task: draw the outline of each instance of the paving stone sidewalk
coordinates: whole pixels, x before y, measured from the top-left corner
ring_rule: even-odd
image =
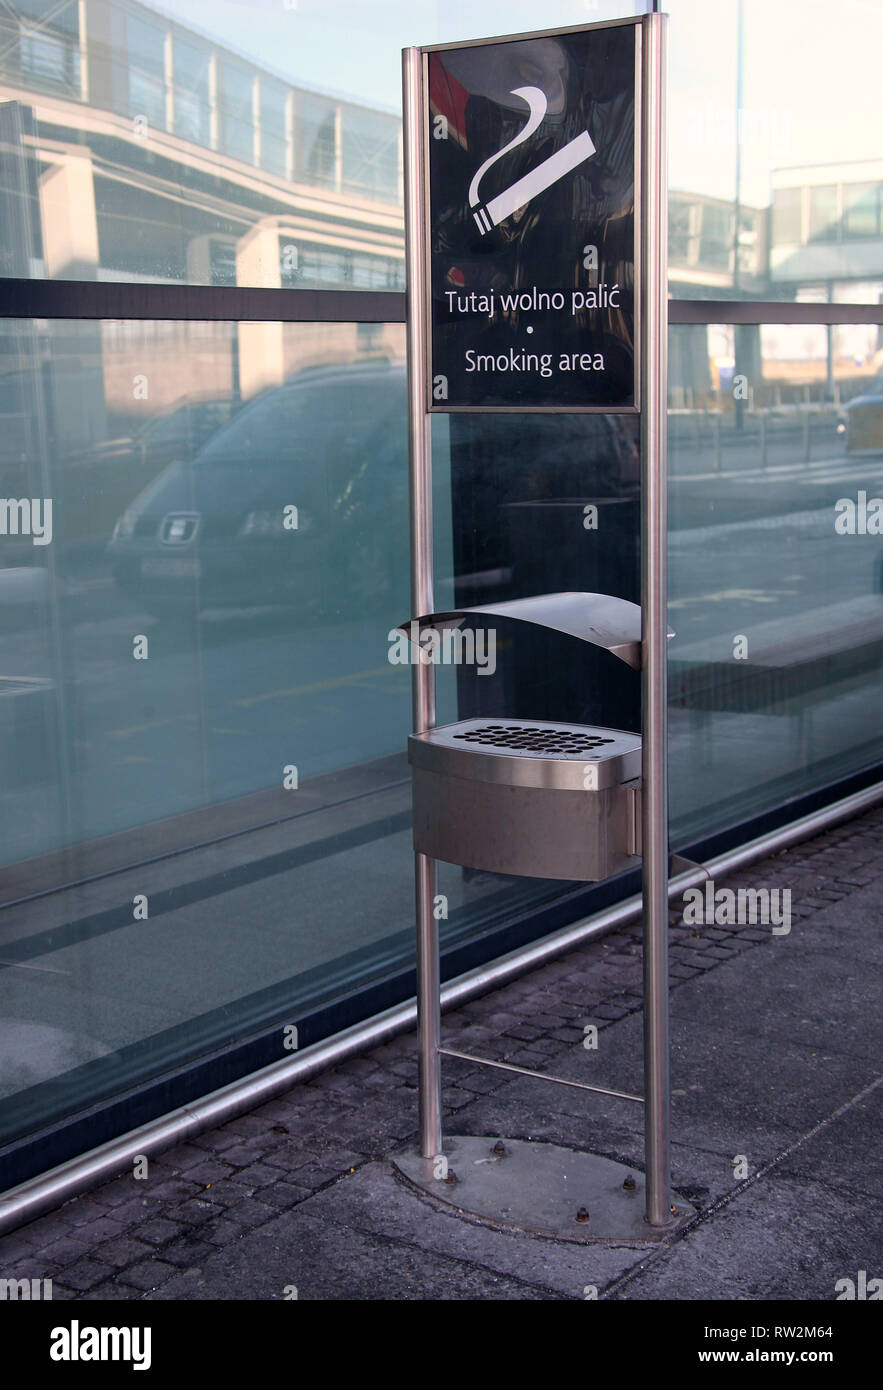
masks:
[[[389,1158],[416,1138],[415,1035],[405,1035],[291,1089],[288,1094],[150,1160],[147,1180],[124,1175],[0,1239],[0,1268],[6,1278],[52,1278],[54,1299],[284,1299],[296,1287],[298,1299],[514,1300],[606,1298],[631,1299],[833,1299],[839,1278],[882,1275],[883,1175],[877,1158],[883,1110],[881,1039],[883,807],[743,870],[715,887],[790,889],[792,930],[775,936],[769,926],[684,925],[680,903],[671,912],[674,1187],[700,1214],[685,1234],[658,1247],[590,1246],[502,1232],[465,1221],[411,1192],[394,1178]],[[443,1017],[444,1042],[451,1047],[619,1089],[641,1089],[641,952],[639,923],[569,953]],[[444,1066],[447,1131],[550,1140],[642,1166],[641,1118],[635,1106],[446,1058]],[[597,1051],[582,1047],[589,1022],[599,1029]]]

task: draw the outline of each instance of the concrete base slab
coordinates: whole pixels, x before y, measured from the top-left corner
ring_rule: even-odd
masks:
[[[454,1207],[429,1199],[415,1189],[388,1160],[367,1164],[303,1202],[297,1211],[323,1222],[329,1230],[335,1226],[373,1237],[376,1244],[410,1251],[414,1262],[426,1256],[451,1258],[466,1266],[474,1266],[521,1285],[526,1299],[544,1293],[567,1299],[583,1300],[595,1289],[600,1294],[648,1257],[648,1247],[640,1246],[554,1241],[518,1230],[506,1230],[463,1218]],[[455,1289],[445,1286],[436,1296],[442,1298],[458,1298]],[[285,1227],[281,1223],[273,1243],[286,1241]],[[664,1245],[651,1248],[658,1251],[668,1248]]]
[[[410,1150],[394,1158],[394,1169],[415,1189],[466,1218],[501,1230],[520,1231],[581,1243],[603,1242],[626,1245],[659,1243],[685,1224],[695,1213],[693,1206],[678,1197],[671,1223],[662,1229],[650,1226],[645,1219],[645,1182],[643,1173],[610,1159],[548,1143],[472,1136],[452,1136],[445,1139],[443,1158],[429,1160]]]

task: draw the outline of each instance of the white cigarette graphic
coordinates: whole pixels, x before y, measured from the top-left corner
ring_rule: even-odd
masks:
[[[531,171],[474,212],[475,221],[482,236],[595,153],[595,147],[588,131],[584,131],[565,146],[543,161]],[[469,205],[475,209],[479,202],[478,185],[485,172],[506,153],[529,137],[542,121],[547,105],[545,94],[538,88],[526,87],[513,90],[513,95],[521,96],[530,108],[529,120],[519,135],[481,165],[473,178],[469,191]]]

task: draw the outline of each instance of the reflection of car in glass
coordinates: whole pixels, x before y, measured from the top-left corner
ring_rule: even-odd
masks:
[[[878,452],[883,451],[883,375],[871,383],[867,390],[847,403],[844,408],[846,424],[846,448],[848,454],[864,451]]]
[[[192,454],[219,428],[229,420],[236,406],[230,399],[189,400],[162,417],[152,419],[132,435],[97,442],[61,458],[56,471],[57,490],[65,521],[65,535],[69,543],[106,540],[123,506],[133,493],[147,484],[169,463]]]
[[[371,363],[310,369],[249,402],[189,460],[172,462],[128,507],[115,526],[109,548],[116,583],[150,611],[163,616],[201,609],[279,605],[330,612],[379,604],[395,590],[406,594],[408,569],[406,396],[403,364]]]
[[[185,451],[199,446],[217,429],[229,419],[234,407],[230,400],[192,400],[178,406],[167,415],[152,419],[133,435],[99,442],[86,449],[70,454],[63,460],[64,464],[87,462],[94,464],[132,458],[144,460],[150,459],[159,464],[166,464]]]
[[[195,609],[285,606],[329,617],[384,607],[397,622],[408,607],[408,485],[405,371],[403,363],[369,361],[311,369],[253,399],[186,461],[173,462],[131,502],[115,526],[109,550],[116,583],[152,613],[185,617]],[[450,419],[450,488],[455,520],[458,602],[508,596],[511,585],[544,584],[527,563],[531,556],[558,553],[553,577],[568,579],[561,587],[592,587],[586,556],[624,570],[623,586],[628,588],[637,538],[638,426],[634,416],[565,415],[459,415]],[[583,544],[585,504],[597,500],[604,514],[601,534],[590,548]],[[440,450],[436,477],[443,486],[448,459]],[[568,572],[573,559],[578,585]]]

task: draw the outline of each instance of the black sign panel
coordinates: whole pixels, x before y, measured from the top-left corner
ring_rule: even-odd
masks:
[[[430,410],[636,410],[636,101],[639,33],[637,24],[627,23],[428,52],[429,273],[431,285]]]

